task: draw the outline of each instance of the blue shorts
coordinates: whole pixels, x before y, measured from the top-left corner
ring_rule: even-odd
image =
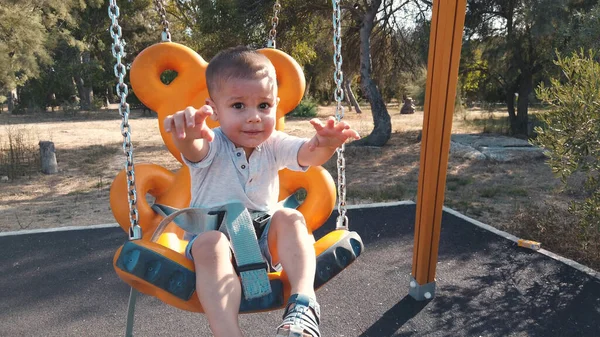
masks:
[[[269,219],[263,230],[261,235],[258,239],[258,242],[261,253],[265,261],[269,267],[269,272],[279,271],[282,269],[281,264],[274,265],[272,259],[268,243],[268,234],[270,227],[271,223],[271,219]],[[193,257],[191,251],[194,242],[198,235],[194,235],[189,241],[185,249],[185,256],[189,259],[193,261]],[[231,255],[233,256],[233,249],[234,248],[230,247],[231,251]],[[235,260],[233,260],[234,264],[235,267]]]

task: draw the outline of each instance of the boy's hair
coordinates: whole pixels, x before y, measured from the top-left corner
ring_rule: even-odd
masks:
[[[267,57],[257,51],[244,46],[240,46],[227,49],[220,52],[212,58],[207,67],[206,72],[206,79],[209,95],[211,95],[217,91],[222,83],[232,79],[260,79],[267,76],[273,79],[276,85],[276,79],[275,68]]]

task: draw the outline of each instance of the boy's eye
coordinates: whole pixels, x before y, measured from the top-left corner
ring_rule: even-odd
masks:
[[[235,109],[241,109],[245,106],[241,103],[235,103],[231,105],[233,106],[232,107]]]
[[[271,106],[267,103],[261,103],[259,106],[260,109],[267,109]]]

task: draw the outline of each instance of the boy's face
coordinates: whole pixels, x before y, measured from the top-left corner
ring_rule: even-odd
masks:
[[[263,79],[231,79],[221,83],[211,99],[206,101],[213,107],[215,119],[219,121],[222,131],[237,147],[243,147],[248,155],[258,146],[270,137],[275,128],[276,110],[278,102],[276,81],[266,75]]]

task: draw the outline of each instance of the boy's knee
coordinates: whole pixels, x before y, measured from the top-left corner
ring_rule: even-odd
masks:
[[[299,221],[300,222],[304,223],[304,218],[302,214],[302,213],[295,209],[287,208],[282,208],[284,209],[277,210],[273,215],[273,220],[279,222],[286,222],[290,223]]]
[[[228,254],[225,256],[229,256],[230,245],[228,239],[222,232],[216,231],[210,231],[200,234],[194,241],[191,250],[194,261],[207,260],[205,259],[214,260],[218,256],[222,254]]]
[[[290,226],[298,227],[298,229],[306,229],[306,225],[304,217],[298,210],[294,209],[285,208],[275,212],[272,217],[271,226],[281,228],[289,231]]]

